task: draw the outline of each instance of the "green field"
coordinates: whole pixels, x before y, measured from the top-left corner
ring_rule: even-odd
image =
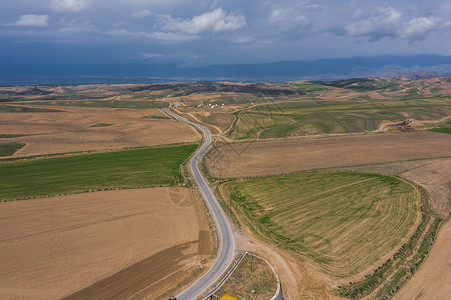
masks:
[[[441,128],[434,128],[430,130],[430,131],[442,133],[451,134],[451,127],[443,127]]]
[[[12,113],[17,113],[36,112],[62,112],[59,110],[51,109],[47,109],[31,107],[14,106],[6,105],[0,105],[0,114],[1,112]]]
[[[113,125],[115,124],[101,123],[98,123],[94,124],[88,127],[95,127],[93,128],[100,127],[108,127]]]
[[[29,134],[0,134],[0,138],[13,138],[25,136],[29,136]]]
[[[67,193],[88,191],[109,188],[128,188],[149,186],[172,185],[183,181],[180,165],[195,151],[198,145],[194,144],[182,145],[134,149],[109,152],[67,156],[5,163],[0,164],[0,200],[10,200]]]
[[[451,114],[451,106],[443,102],[443,98],[435,98],[426,100],[422,99],[413,101],[402,101],[359,103],[319,104],[302,106],[302,100],[298,103],[284,103],[276,105],[267,105],[250,109],[237,114],[237,120],[229,136],[236,139],[245,138],[267,138],[291,136],[300,136],[320,134],[361,132],[376,130],[383,121],[394,122],[407,119],[426,120],[435,120]]]
[[[443,124],[439,127],[431,129],[430,130],[430,131],[442,133],[451,134],[451,121],[449,121]]]
[[[0,157],[13,155],[16,151],[25,146],[25,143],[22,143],[13,142],[9,143],[0,143]]]
[[[253,232],[264,239],[301,257],[307,257],[315,261],[322,271],[336,277],[348,277],[358,274],[374,264],[401,243],[414,224],[417,216],[417,200],[420,198],[412,186],[394,177],[374,174],[346,172],[313,172],[293,175],[232,181],[223,185],[225,195],[233,209]]]
[[[291,119],[287,117],[283,116],[260,115],[254,114],[244,114],[239,116],[235,125],[236,130],[233,130],[230,135],[230,137],[235,139],[259,137],[261,132],[270,128],[274,128],[293,123]]]

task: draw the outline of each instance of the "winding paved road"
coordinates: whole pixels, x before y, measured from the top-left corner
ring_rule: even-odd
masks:
[[[205,138],[204,142],[191,159],[190,164],[190,169],[207,204],[215,222],[219,237],[220,244],[217,259],[213,266],[196,282],[177,296],[177,300],[190,300],[195,299],[205,292],[223,274],[233,261],[235,246],[231,228],[221,207],[198,168],[198,163],[210,145],[211,141],[211,133],[207,128],[199,124],[190,121],[163,108],[164,112],[178,120],[187,123],[196,127],[202,131]]]

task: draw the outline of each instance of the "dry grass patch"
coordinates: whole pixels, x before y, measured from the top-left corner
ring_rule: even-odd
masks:
[[[200,121],[207,124],[217,127],[221,132],[222,133],[228,129],[233,121],[234,117],[232,113],[227,111],[221,112],[217,112],[194,111],[194,112],[190,113]],[[183,110],[184,112],[188,112],[188,110]]]
[[[420,196],[411,185],[393,177],[373,174],[342,172],[308,173],[278,177],[258,178],[224,183],[223,188],[233,208],[244,222],[259,236],[302,257],[314,260],[321,270],[335,277],[349,277],[360,273],[376,263],[405,239],[417,219],[417,202]]]
[[[237,268],[218,290],[216,294],[220,295],[226,293],[238,299],[243,299],[264,300],[271,299],[277,289],[277,280],[274,273],[268,263],[263,260],[262,259],[251,254],[247,254],[243,259]]]

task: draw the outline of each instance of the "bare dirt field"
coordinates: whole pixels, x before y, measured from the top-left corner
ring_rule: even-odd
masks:
[[[304,170],[378,163],[410,160],[415,159],[451,156],[451,135],[429,132],[413,132],[400,134],[394,133],[374,134],[308,139],[276,140],[261,142],[251,142],[228,144],[219,147],[210,152],[206,159],[206,166],[211,175],[218,178],[225,178],[257,176],[287,173]]]
[[[86,151],[101,151],[131,147],[149,146],[200,141],[201,137],[193,128],[183,123],[170,119],[158,109],[130,109],[67,107],[53,107],[45,106],[45,108],[55,108],[64,112],[1,113],[0,124],[0,134],[12,134],[27,135],[14,138],[2,138],[0,142],[17,142],[26,143],[25,147],[16,152],[12,157],[18,157],[47,154]]]
[[[449,298],[451,294],[451,225],[450,219],[448,220],[441,229],[429,256],[419,270],[407,284],[395,295],[394,299],[412,300],[429,299],[444,300]]]
[[[119,298],[137,299],[166,297],[167,292],[199,272],[199,267],[207,265],[212,253],[212,241],[208,222],[202,205],[198,197],[192,190],[185,188],[150,188],[152,189],[108,191],[11,202],[0,203],[0,252],[2,259],[0,266],[0,299],[54,299],[66,296],[72,299],[96,299]]]

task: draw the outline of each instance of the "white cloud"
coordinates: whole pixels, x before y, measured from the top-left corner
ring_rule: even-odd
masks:
[[[157,53],[142,53],[143,56],[150,58],[160,58],[165,56],[165,55]]]
[[[431,17],[420,17],[411,20],[405,23],[402,28],[400,36],[406,38],[411,42],[415,40],[423,40],[426,34],[431,31],[435,29],[439,25],[438,19]]]
[[[195,35],[189,35],[178,33],[156,32],[133,32],[123,29],[118,30],[112,30],[108,32],[111,35],[122,36],[143,37],[149,39],[162,41],[168,43],[174,43],[183,42],[199,38]]]
[[[273,8],[270,13],[269,18],[270,21],[274,23],[283,20],[285,16],[285,11],[280,8]]]
[[[8,24],[11,25],[20,26],[39,27],[43,27],[48,25],[49,17],[48,15],[44,15],[26,14],[28,15],[23,15],[19,17],[19,18],[16,22]]]
[[[389,7],[377,10],[367,17],[363,16],[363,12],[360,10],[356,12],[356,16],[363,17],[363,19],[345,26],[345,30],[348,35],[355,37],[361,36],[368,37],[372,41],[376,41],[384,37],[395,37],[397,34],[397,30],[402,14],[393,8]]]
[[[217,8],[215,10],[196,16],[189,20],[184,20],[172,18],[171,16],[166,15],[160,16],[161,23],[163,27],[169,30],[183,32],[190,34],[198,34],[202,32],[211,31],[215,32],[224,31],[230,31],[238,29],[244,26],[246,23],[244,16],[236,13],[228,13],[222,10],[222,8]]]
[[[57,12],[77,12],[81,11],[85,9],[89,6],[88,2],[84,0],[50,0],[49,7],[53,10]]]
[[[141,10],[134,13],[132,15],[133,18],[137,18],[138,19],[146,17],[151,15],[152,14],[150,10],[146,9],[145,10]]]
[[[423,16],[419,17],[415,17],[402,14],[393,8],[387,8],[375,10],[372,14],[366,16],[364,11],[360,9],[354,13],[354,17],[361,19],[345,26],[345,31],[348,36],[355,37],[364,37],[369,39],[369,41],[377,41],[383,38],[406,39],[410,42],[423,40],[429,32],[443,29],[446,27],[439,17],[427,17]]]
[[[75,26],[70,26],[61,28],[57,31],[67,34],[71,34],[88,33],[100,32],[100,30],[94,26],[90,25],[73,25]]]
[[[153,53],[144,53],[140,54],[142,55],[149,58],[156,59],[166,58],[166,59],[170,58],[171,59],[188,58],[193,59],[197,59],[199,58],[199,54],[191,52],[178,52],[174,53],[167,54]]]
[[[306,21],[306,17],[298,12],[297,10],[293,9],[285,9],[277,6],[272,8],[269,17],[270,22],[275,23],[288,23],[295,24]]]
[[[248,43],[254,40],[253,39],[253,38],[249,36],[244,36],[246,37],[236,37],[229,40],[232,41],[234,43],[242,44],[243,43]]]

